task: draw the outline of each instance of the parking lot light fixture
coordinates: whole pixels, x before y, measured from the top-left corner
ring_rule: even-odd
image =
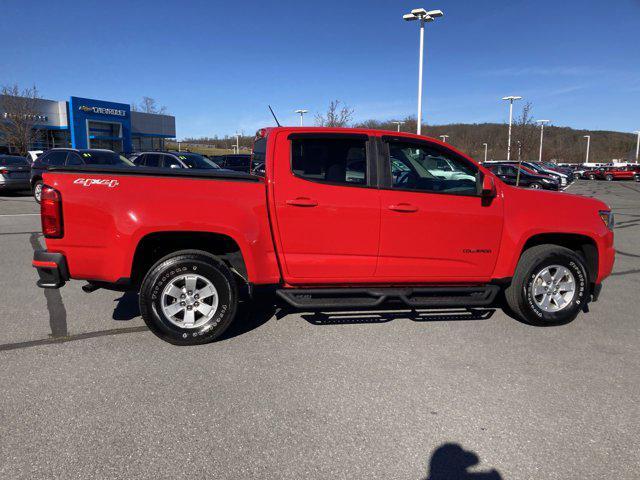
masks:
[[[544,130],[544,126],[545,124],[550,122],[550,120],[546,119],[540,119],[542,120],[537,120],[537,123],[540,124],[541,129],[540,140],[539,158],[539,162],[542,162],[543,141]]]
[[[506,96],[501,99],[509,102],[509,117],[508,136],[507,157],[507,161],[511,160],[510,159],[511,149],[511,135],[512,129],[513,107],[513,102],[521,99],[524,97],[518,96]]]
[[[300,126],[303,126],[303,120],[304,114],[308,113],[308,110],[304,109],[299,109],[294,112],[300,115]]]
[[[400,132],[400,127],[406,122],[397,121],[394,121],[390,122],[397,125],[397,132]]]
[[[443,143],[447,143],[447,138],[449,138],[449,135],[440,135],[439,137],[442,139]]]
[[[487,143],[483,143],[484,149],[484,163],[488,162],[487,161],[488,145]]]
[[[635,159],[636,165],[639,161],[640,147],[640,131],[637,131],[635,132],[637,135],[636,150],[635,155]]]
[[[428,11],[423,8],[417,8],[419,9],[414,9],[409,13],[402,16],[405,21],[420,20],[419,62],[418,83],[418,104],[417,127],[417,134],[421,135],[422,109],[423,68],[424,50],[424,26],[425,22],[430,22],[435,20],[433,19],[444,16],[442,10],[434,10]]]
[[[587,139],[586,156],[586,158],[585,163],[589,163],[590,144],[591,135],[584,135],[584,137],[582,137]]]

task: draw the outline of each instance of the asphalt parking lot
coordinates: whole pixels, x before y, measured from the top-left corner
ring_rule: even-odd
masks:
[[[611,205],[616,215],[616,264],[599,301],[573,323],[562,327],[536,328],[519,323],[499,311],[489,311],[476,320],[408,314],[313,315],[307,314],[274,315],[269,307],[243,313],[236,328],[219,343],[182,349],[163,342],[148,332],[140,318],[135,295],[99,290],[88,295],[81,291],[82,282],[72,282],[60,291],[38,289],[30,262],[34,248],[42,248],[37,204],[28,196],[0,196],[0,290],[1,294],[0,368],[0,479],[144,478],[413,479],[436,478],[473,478],[463,472],[486,472],[486,478],[574,479],[640,479],[640,335],[637,299],[640,289],[640,183],[579,181],[568,192],[598,197]]]

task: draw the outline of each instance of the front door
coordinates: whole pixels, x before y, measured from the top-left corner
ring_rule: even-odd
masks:
[[[502,200],[496,197],[489,203],[480,199],[478,186],[483,174],[475,164],[461,155],[439,144],[396,138],[385,138],[386,167],[389,171],[385,187],[381,192],[381,220],[380,253],[376,275],[380,279],[396,279],[408,282],[469,281],[488,278],[492,275],[499,249],[503,218]]]
[[[344,134],[322,135],[287,134],[283,132],[278,135],[276,150],[281,157],[274,160],[275,172],[273,185],[276,217],[274,221],[280,252],[283,258],[284,276],[289,283],[364,281],[373,277],[377,259],[380,222],[379,192],[373,185],[371,173],[373,166],[368,154],[368,138],[363,135]]]

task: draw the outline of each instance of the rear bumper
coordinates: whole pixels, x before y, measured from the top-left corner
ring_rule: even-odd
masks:
[[[70,279],[66,259],[64,255],[59,253],[52,253],[45,250],[38,250],[34,252],[34,257],[32,263],[33,267],[38,271],[39,278],[36,285],[42,288],[60,288]]]

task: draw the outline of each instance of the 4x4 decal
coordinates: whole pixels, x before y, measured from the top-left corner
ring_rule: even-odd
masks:
[[[108,187],[113,188],[119,185],[119,181],[114,179],[91,179],[79,178],[73,181],[74,184],[80,184],[85,187],[89,187],[93,185],[100,185]]]

